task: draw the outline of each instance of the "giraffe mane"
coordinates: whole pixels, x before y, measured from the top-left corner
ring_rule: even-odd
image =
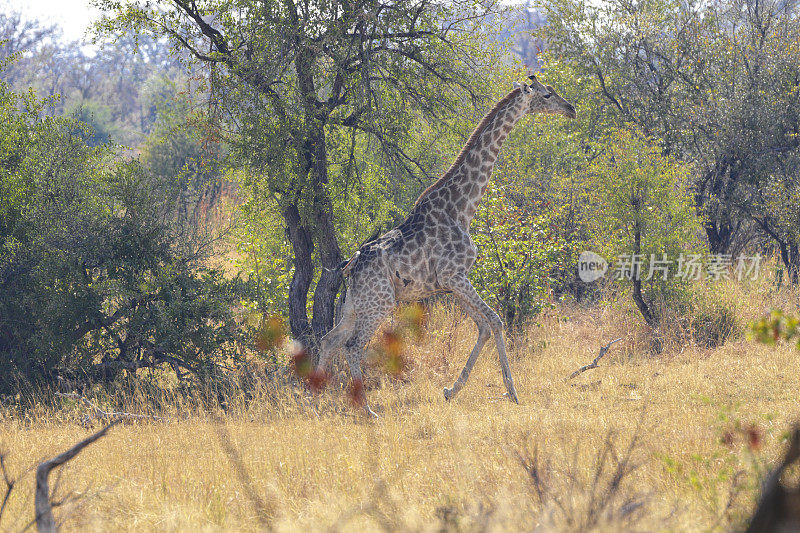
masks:
[[[416,200],[414,206],[415,207],[421,202],[424,197],[434,190],[443,185],[446,180],[453,175],[463,162],[467,154],[477,142],[483,129],[502,107],[520,92],[520,88],[515,88],[499,101],[495,105],[490,111],[488,111],[481,121],[475,128],[459,154],[453,163],[445,173],[436,181],[425,189]]]

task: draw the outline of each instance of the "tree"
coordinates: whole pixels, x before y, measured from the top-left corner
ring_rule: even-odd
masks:
[[[233,150],[248,165],[254,178],[248,185],[277,200],[292,249],[294,270],[289,292],[289,318],[293,336],[308,340],[321,336],[332,326],[334,302],[341,280],[337,267],[342,259],[331,198],[330,159],[331,139],[370,139],[378,156],[403,174],[426,173],[413,155],[403,150],[403,141],[413,129],[413,123],[420,120],[437,123],[467,102],[477,103],[485,91],[473,74],[488,58],[478,38],[484,16],[500,11],[494,2],[457,1],[445,3],[409,0],[386,2],[371,0],[298,2],[294,0],[255,2],[164,0],[158,2],[99,0],[95,3],[109,15],[99,25],[100,30],[111,34],[133,32],[168,38],[174,48],[189,51],[197,62],[208,67],[214,115]],[[308,319],[306,303],[317,263],[321,271],[314,291],[312,320]],[[346,172],[335,179],[348,179]]]
[[[767,191],[776,181],[791,182],[783,189],[792,194],[790,201],[796,203],[797,162],[800,151],[800,50],[797,44],[800,28],[796,2],[731,0],[716,2],[665,0],[613,0],[599,4],[567,0],[551,0],[546,7],[549,25],[543,30],[551,50],[565,61],[572,62],[580,76],[594,79],[598,85],[596,96],[616,118],[618,127],[629,122],[659,141],[665,153],[693,163],[691,179],[695,204],[704,221],[704,228],[712,253],[732,253],[744,246],[755,227],[787,249],[784,259],[790,269],[796,271],[796,236],[781,230],[794,222],[790,219],[778,220],[770,209]]]
[[[90,146],[97,146],[109,143],[115,136],[115,130],[113,121],[111,115],[111,111],[108,107],[93,101],[89,100],[67,109],[68,116],[82,123],[84,127],[77,128],[76,133],[83,136],[84,141]]]
[[[0,294],[0,393],[15,393],[24,385],[54,384],[57,376],[78,381],[112,380],[121,373],[168,364],[181,376],[188,372],[201,379],[221,360],[238,356],[243,333],[234,319],[235,306],[247,293],[239,279],[225,279],[220,273],[206,267],[208,241],[193,240],[175,219],[174,207],[179,191],[174,176],[163,178],[149,174],[137,160],[113,160],[110,145],[90,146],[85,142],[92,132],[80,133],[87,126],[70,118],[42,116],[44,103],[29,94],[21,96],[10,91],[5,83],[0,81]]]
[[[58,28],[52,25],[44,25],[37,21],[26,20],[20,12],[10,10],[0,14],[0,62],[5,62],[15,55],[16,61],[8,65],[2,72],[3,79],[12,85],[24,81],[32,64],[35,60],[32,56],[50,45],[60,36]]]
[[[694,234],[699,227],[687,186],[687,169],[673,159],[662,154],[658,146],[635,131],[617,130],[608,135],[598,156],[592,162],[589,168],[590,208],[586,213],[594,247],[604,256],[617,258],[618,274],[623,281],[630,281],[633,299],[646,322],[653,328],[657,328],[662,314],[659,306],[674,300],[676,291],[686,278],[678,275],[679,256],[696,250]]]
[[[201,225],[214,223],[206,217],[210,209],[221,203],[222,180],[219,174],[220,144],[208,139],[201,119],[200,125],[192,108],[191,86],[185,79],[177,81],[163,75],[157,78],[148,80],[140,105],[147,108],[154,108],[150,133],[141,147],[141,161],[152,173],[163,179],[176,178],[179,195],[177,202],[178,216],[183,223],[192,221],[197,231],[202,231]]]

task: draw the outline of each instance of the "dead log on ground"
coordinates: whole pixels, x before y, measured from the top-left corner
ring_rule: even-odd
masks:
[[[613,344],[623,339],[622,338],[618,338],[611,341],[606,345],[601,348],[599,354],[591,363],[580,368],[571,374],[565,381],[566,381],[575,377],[587,370],[592,369],[597,367],[600,360],[606,353]]]

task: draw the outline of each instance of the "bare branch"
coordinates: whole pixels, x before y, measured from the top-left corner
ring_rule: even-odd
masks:
[[[623,339],[622,338],[618,338],[611,341],[605,346],[601,347],[600,351],[598,355],[591,363],[580,368],[574,372],[567,378],[564,380],[566,381],[575,377],[587,370],[597,368],[599,360],[602,358],[613,344]]]
[[[2,517],[8,501],[13,490],[15,485],[16,481],[11,479],[8,474],[7,469],[5,462],[5,455],[2,453],[0,453],[0,470],[2,470],[3,479],[6,485],[6,492],[3,498],[2,504],[0,504],[0,522],[2,521]]]
[[[86,447],[104,436],[110,428],[117,424],[121,420],[116,420],[91,436],[78,443],[73,447],[52,459],[40,463],[36,471],[35,516],[37,528],[40,533],[55,533],[57,530],[51,504],[48,478],[51,471],[56,468],[63,465],[72,459]]]

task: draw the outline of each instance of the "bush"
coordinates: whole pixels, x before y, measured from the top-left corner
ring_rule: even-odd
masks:
[[[54,384],[59,377],[72,380],[113,379],[121,372],[169,363],[180,374],[186,372],[199,376],[216,363],[236,355],[241,341],[232,310],[245,293],[246,286],[203,266],[210,242],[192,240],[193,233],[176,222],[177,179],[152,177],[135,161],[113,161],[110,146],[88,147],[80,122],[64,118],[41,117],[42,102],[13,93],[0,81],[0,291],[0,393],[14,393],[24,385]]]
[[[505,322],[512,329],[521,326],[524,320],[538,314],[545,306],[550,305],[550,286],[554,279],[554,273],[563,268],[567,257],[566,244],[552,227],[553,214],[532,205],[522,206],[511,198],[506,189],[490,183],[473,222],[473,238],[479,254],[470,277],[476,289],[489,304],[499,311]]]
[[[700,247],[697,236],[700,226],[687,185],[687,168],[672,158],[665,156],[657,145],[636,131],[614,130],[596,147],[598,154],[589,167],[590,205],[585,214],[590,232],[593,249],[605,257],[617,261],[609,273],[612,277],[619,272],[620,281],[630,286],[633,299],[648,325],[656,329],[662,317],[671,308],[675,309],[685,304],[687,278],[678,272],[680,254],[696,253]],[[654,259],[663,261],[659,266],[666,270],[650,272],[648,267]],[[641,258],[641,268],[636,268],[634,258]]]
[[[691,308],[689,311],[690,333],[695,344],[711,348],[720,346],[743,330],[737,315],[735,304],[718,285],[710,286],[696,287],[692,294]]]

